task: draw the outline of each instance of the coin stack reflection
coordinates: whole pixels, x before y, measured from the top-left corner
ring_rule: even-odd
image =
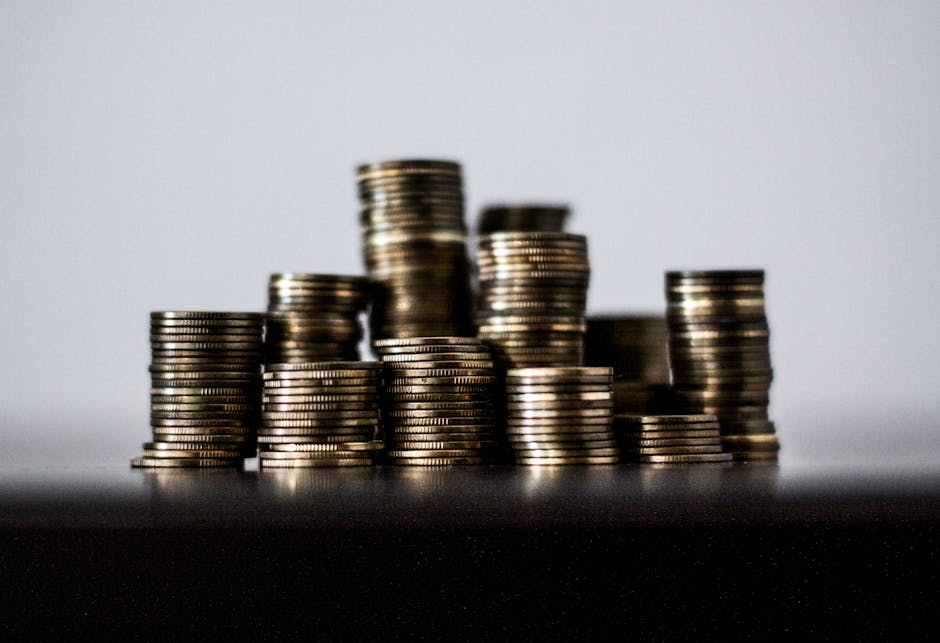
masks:
[[[265,362],[269,364],[327,361],[353,361],[361,359],[358,347],[363,335],[359,314],[365,311],[368,299],[368,281],[365,277],[292,273],[272,274],[269,283],[269,302],[265,343]]]
[[[619,453],[612,430],[612,370],[608,367],[513,368],[507,371],[506,380],[507,415],[507,438],[514,453],[516,463],[528,465],[605,464],[618,463]]]
[[[145,444],[142,457],[133,459],[131,465],[141,467],[200,467],[241,465],[245,457],[253,457],[261,409],[260,396],[263,317],[261,313],[197,312],[152,312],[151,317],[151,421],[153,441]]]
[[[392,161],[360,166],[356,172],[361,209],[360,218],[365,263],[373,285],[373,297],[370,315],[371,339],[424,336],[464,336],[472,333],[470,274],[466,248],[466,232],[461,167],[452,161]]]
[[[768,418],[769,389],[773,381],[769,345],[769,329],[765,312],[763,270],[716,271],[669,272],[666,276],[667,311],[671,368],[674,388],[680,400],[690,412],[715,414],[719,419],[724,447],[739,460],[776,460],[779,447],[774,425]]]
[[[713,415],[681,415],[675,414],[661,415],[619,414],[614,417],[614,431],[620,447],[623,460],[642,463],[677,464],[726,462],[732,460],[732,454],[723,452],[718,419]]]
[[[377,340],[375,346],[385,367],[385,384],[382,406],[389,460],[392,464],[435,466],[463,464],[483,464],[493,461],[498,443],[493,401],[493,388],[496,380],[492,358],[488,348],[475,337],[418,337]]]
[[[505,367],[582,365],[585,324],[584,314],[590,273],[586,237],[574,234],[543,232],[501,232],[481,236],[478,241],[477,265],[480,290],[476,318],[479,337],[493,348],[495,357]]]
[[[616,413],[653,413],[670,411],[674,406],[671,391],[667,339],[666,321],[664,316],[640,315],[601,315],[587,317],[587,331],[585,339],[585,364],[591,366],[612,366],[614,370],[614,407]]]
[[[376,362],[350,361],[346,362],[332,361],[268,365],[264,374],[263,425],[259,431],[260,461],[263,468],[366,466],[373,464],[373,456],[383,445],[374,439],[378,426],[378,381],[380,364]]]
[[[566,221],[570,213],[568,206],[562,205],[534,204],[515,204],[511,205],[493,205],[484,209],[478,221],[477,230],[479,235],[508,231],[547,232],[563,232]]]

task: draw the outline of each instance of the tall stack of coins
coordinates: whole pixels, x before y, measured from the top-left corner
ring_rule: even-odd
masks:
[[[718,415],[725,447],[738,459],[776,459],[779,448],[774,425],[768,418],[769,391],[773,376],[769,346],[769,329],[765,311],[763,270],[667,272],[666,277],[667,311],[671,368],[674,388],[687,409],[692,412]]]
[[[587,252],[587,240],[583,235],[549,232],[502,232],[480,236],[477,259],[480,292],[476,319],[479,337],[493,348],[495,357],[507,368],[552,365],[582,365],[585,325],[584,315],[590,270]]]
[[[461,464],[484,464],[493,460],[498,442],[493,403],[493,388],[496,380],[492,358],[488,348],[475,337],[417,337],[377,340],[375,346],[385,367],[385,384],[382,406],[389,460],[392,464],[438,466]]]
[[[360,219],[365,263],[374,288],[370,319],[371,338],[375,339],[422,336],[465,336],[472,332],[470,272],[466,249],[466,233],[461,167],[451,161],[392,161],[360,166],[356,172],[361,209]]]
[[[270,364],[314,362],[321,361],[354,361],[360,359],[358,345],[363,335],[359,314],[365,311],[368,299],[368,281],[365,277],[294,273],[272,274],[269,283],[269,302],[265,343],[265,363]]]
[[[477,229],[480,235],[506,231],[551,232],[563,232],[566,220],[570,213],[568,206],[564,205],[532,204],[518,204],[514,205],[496,205],[485,208],[479,217]]]
[[[728,462],[732,460],[732,454],[723,452],[718,419],[713,415],[653,415],[619,414],[614,417],[614,431],[621,449],[622,459],[631,462],[664,464]]]
[[[514,453],[516,463],[528,465],[609,464],[618,463],[619,453],[612,430],[612,370],[608,367],[556,367],[512,369],[507,371],[506,380],[507,415],[507,438]]]
[[[590,366],[612,366],[614,370],[614,407],[616,413],[645,413],[664,412],[674,406],[671,393],[666,321],[664,316],[640,315],[604,315],[588,317],[585,344],[585,363]]]
[[[132,459],[132,465],[139,467],[197,467],[242,465],[244,457],[253,457],[261,410],[260,397],[263,317],[261,313],[201,312],[152,312],[151,317],[151,421],[153,441],[145,444],[142,457]]]
[[[383,445],[373,439],[378,427],[378,379],[381,365],[376,362],[328,362],[269,364],[264,375],[263,426],[259,431],[260,461],[263,468],[327,467],[339,466],[367,466],[373,464],[373,454]]]

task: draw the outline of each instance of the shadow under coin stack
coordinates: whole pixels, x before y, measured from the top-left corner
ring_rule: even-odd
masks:
[[[776,460],[779,448],[774,425],[768,418],[769,391],[772,379],[768,324],[765,312],[764,272],[760,270],[668,272],[666,276],[667,312],[673,386],[680,401],[688,412],[714,414],[719,418],[723,445],[737,460]]]
[[[619,461],[619,452],[612,430],[612,370],[607,367],[510,368],[506,376],[507,420],[507,438],[515,456],[515,463],[526,465],[612,464]]]
[[[545,232],[501,232],[481,236],[478,241],[477,264],[480,290],[476,318],[479,337],[491,347],[497,360],[507,369],[533,366],[577,366],[583,364],[585,322],[584,315],[590,272],[586,239],[583,235]]]
[[[353,361],[361,359],[358,346],[364,332],[358,315],[365,311],[368,299],[368,281],[365,277],[292,273],[271,275],[269,283],[269,303],[265,341],[265,362],[269,364],[327,361]]]
[[[373,285],[370,325],[371,339],[425,336],[464,336],[472,333],[470,270],[466,248],[466,232],[461,170],[459,164],[449,161],[392,161],[360,166],[356,172],[361,209],[360,218],[365,263]]]
[[[671,393],[666,321],[664,316],[634,315],[605,315],[588,317],[585,344],[585,364],[591,366],[612,366],[614,370],[614,408],[616,413],[648,413],[667,412],[673,409],[674,403]]]
[[[138,467],[196,467],[241,466],[245,457],[254,457],[257,430],[260,423],[261,407],[260,393],[261,379],[262,339],[264,316],[260,313],[201,312],[153,312],[151,316],[151,421],[153,442],[144,444],[142,457],[133,459],[132,465]]]
[[[614,432],[620,446],[623,461],[628,462],[667,464],[712,463],[728,462],[732,460],[732,454],[723,452],[718,419],[713,415],[651,415],[619,414],[614,417]]]
[[[263,468],[366,466],[373,464],[373,454],[382,448],[382,442],[374,440],[378,424],[378,379],[381,365],[377,362],[350,361],[282,364],[269,365],[264,374],[264,399],[263,426],[259,431],[260,463]]]
[[[477,229],[480,235],[504,231],[553,232],[563,232],[565,222],[570,213],[569,207],[562,205],[528,204],[517,205],[496,205],[485,208],[479,218]]]
[[[385,383],[382,407],[388,460],[391,464],[435,466],[491,463],[494,459],[498,441],[493,402],[493,390],[496,379],[491,355],[487,347],[474,337],[417,337],[379,340],[375,341],[375,348],[385,366]]]

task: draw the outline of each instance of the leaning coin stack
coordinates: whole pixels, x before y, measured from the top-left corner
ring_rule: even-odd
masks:
[[[385,367],[385,382],[382,406],[389,462],[393,464],[435,466],[463,464],[483,464],[493,461],[498,442],[493,403],[493,388],[496,381],[491,354],[485,345],[473,337],[417,337],[377,340],[375,347]]]
[[[774,425],[768,418],[769,391],[773,376],[769,346],[769,329],[765,313],[764,274],[762,270],[670,272],[666,275],[667,312],[673,387],[688,412],[715,414],[719,419],[724,447],[739,460],[776,460],[779,448]]]
[[[723,452],[718,419],[713,415],[653,415],[617,414],[614,418],[614,432],[620,447],[623,461],[665,464],[727,462],[732,460],[732,454]]]
[[[350,361],[344,362],[324,362],[277,364],[268,365],[264,374],[263,425],[258,434],[261,467],[268,468],[367,466],[373,464],[373,454],[382,447],[382,443],[373,439],[378,426],[378,382],[380,364],[376,362]]]
[[[371,339],[423,336],[463,336],[472,333],[470,270],[467,254],[461,167],[452,161],[392,161],[360,166],[356,172],[361,208],[360,219],[365,263],[373,285],[373,296],[370,314]]]
[[[512,369],[507,371],[506,380],[507,415],[507,438],[515,454],[515,463],[529,465],[606,464],[618,463],[619,453],[612,430],[612,370],[608,367],[556,367]]]
[[[562,205],[532,204],[518,204],[514,205],[496,205],[485,208],[479,218],[477,230],[480,235],[504,231],[555,232],[563,232],[565,223],[570,213],[568,206]]]
[[[531,366],[582,365],[585,324],[584,314],[590,272],[586,238],[582,235],[547,232],[501,232],[481,236],[478,241],[477,264],[480,290],[476,318],[479,337],[491,346],[498,361],[507,368],[518,368]]]
[[[261,409],[260,396],[263,317],[261,313],[195,312],[153,312],[151,316],[151,421],[153,441],[144,445],[142,457],[133,459],[131,465],[139,467],[197,467],[241,465],[245,457],[253,457]]]
[[[367,307],[369,282],[365,277],[292,273],[272,274],[269,283],[269,302],[265,343],[265,362],[269,364],[327,361],[354,361],[360,359],[358,345],[363,335],[359,316]]]
[[[674,407],[671,392],[665,316],[637,315],[603,315],[588,317],[585,344],[585,364],[591,366],[612,366],[614,370],[614,407],[616,413],[643,413],[666,412]]]

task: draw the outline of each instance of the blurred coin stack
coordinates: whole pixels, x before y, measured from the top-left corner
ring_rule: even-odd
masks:
[[[349,361],[327,361],[323,362],[279,364],[268,365],[264,374],[263,425],[258,434],[261,467],[268,468],[367,466],[373,464],[373,454],[383,446],[374,438],[378,425],[378,382],[380,366],[377,362]]]
[[[496,380],[492,358],[488,348],[475,337],[417,337],[376,340],[375,348],[385,367],[385,382],[382,405],[388,461],[393,464],[435,466],[463,464],[483,464],[493,461],[498,439],[493,403],[493,388]]]
[[[508,231],[547,232],[563,232],[566,220],[570,213],[568,206],[562,205],[532,204],[515,204],[513,205],[496,205],[485,208],[481,214],[478,223],[477,230],[479,235]]]
[[[718,419],[713,415],[655,415],[617,414],[614,418],[614,432],[620,447],[623,461],[633,462],[666,464],[727,462],[732,460],[732,454],[723,452]]]
[[[197,312],[152,312],[151,317],[151,422],[153,441],[145,444],[142,457],[133,459],[131,465],[141,467],[197,467],[242,465],[245,457],[254,457],[257,428],[260,424],[261,406],[260,394],[262,347],[264,316],[259,313]]]
[[[680,401],[689,412],[718,415],[724,447],[740,460],[775,460],[779,449],[774,424],[768,418],[769,391],[772,380],[768,322],[765,313],[764,274],[762,270],[667,272],[666,277],[667,315],[669,327],[669,344],[673,386]]]
[[[584,315],[590,271],[586,238],[582,235],[553,232],[499,232],[481,236],[478,241],[477,264],[480,290],[476,317],[478,336],[491,346],[498,361],[506,367],[581,365],[583,358],[585,323]]]
[[[507,415],[507,438],[515,456],[515,463],[528,465],[612,464],[619,461],[619,452],[612,430],[612,370],[608,367],[556,367],[512,369],[507,371],[506,380]]]
[[[616,413],[646,413],[665,412],[673,408],[674,404],[671,393],[666,321],[664,316],[636,315],[605,315],[588,317],[585,344],[585,364],[591,366],[611,366],[614,370],[614,408]]]
[[[466,249],[466,232],[461,167],[454,162],[413,160],[409,161],[392,161],[360,166],[357,171],[358,190],[361,207],[360,219],[365,263],[373,285],[370,327],[371,339],[424,336],[464,336],[472,333],[470,270]]]
[[[269,302],[265,340],[265,363],[272,364],[329,361],[355,361],[361,359],[358,346],[363,334],[359,314],[365,311],[368,299],[368,281],[365,277],[292,273],[271,275],[269,283]]]

